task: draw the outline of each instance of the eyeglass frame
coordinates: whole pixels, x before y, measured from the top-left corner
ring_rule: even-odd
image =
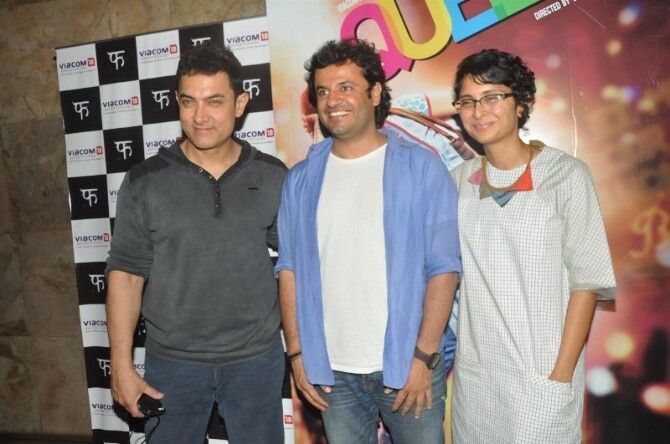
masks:
[[[506,99],[515,95],[511,92],[509,93],[493,93],[484,95],[480,99],[476,99],[472,98],[466,100],[472,100],[473,104],[472,108],[473,112],[476,108],[477,103],[484,109],[489,109],[489,107],[501,102]],[[493,96],[502,96],[500,99],[494,102],[489,105],[486,105],[481,101],[487,98]],[[452,106],[460,113],[463,108],[462,107],[461,98],[452,102]],[[467,108],[468,110],[471,108]]]

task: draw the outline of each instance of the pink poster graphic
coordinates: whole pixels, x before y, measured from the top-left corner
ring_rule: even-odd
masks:
[[[613,257],[618,287],[616,304],[598,308],[587,346],[587,376],[583,430],[584,443],[664,442],[670,434],[670,165],[670,60],[666,54],[670,41],[670,4],[663,0],[325,0],[266,0],[271,58],[272,93],[275,112],[276,155],[290,166],[303,159],[310,144],[321,138],[315,112],[306,99],[303,63],[326,40],[353,37],[369,40],[379,48],[392,91],[394,111],[386,125],[436,152],[450,169],[477,152],[466,142],[453,114],[451,87],[458,62],[468,55],[489,47],[519,54],[535,73],[538,91],[534,110],[522,136],[524,140],[539,139],[587,162],[594,176]],[[295,435],[297,443],[325,442],[320,418],[294,395]]]

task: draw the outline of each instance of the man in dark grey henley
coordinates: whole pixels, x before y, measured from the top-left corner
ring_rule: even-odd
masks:
[[[267,246],[276,248],[276,216],[286,168],[280,161],[233,137],[235,120],[242,115],[250,97],[242,90],[241,65],[230,51],[214,44],[199,45],[182,56],[177,72],[178,86],[176,93],[184,139],[130,169],[119,190],[115,228],[108,260],[107,322],[111,348],[112,392],[114,399],[136,417],[142,417],[136,402],[143,393],[161,400],[166,411],[152,437],[156,442],[186,443],[203,442],[213,402],[217,402],[231,442],[283,443],[283,422],[281,393],[285,364],[279,331],[278,293]],[[134,369],[131,355],[133,335],[140,311],[145,318],[147,334],[144,379]],[[149,431],[156,422],[155,417],[146,427]]]

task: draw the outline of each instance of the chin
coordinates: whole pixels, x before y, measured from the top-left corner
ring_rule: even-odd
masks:
[[[497,141],[497,139],[496,135],[492,134],[488,134],[475,131],[471,131],[467,133],[477,142],[482,145],[493,143]]]

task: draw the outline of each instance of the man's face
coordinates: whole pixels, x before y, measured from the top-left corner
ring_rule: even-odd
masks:
[[[314,78],[318,114],[321,122],[336,140],[349,140],[353,141],[376,132],[374,112],[375,106],[379,104],[381,95],[381,84],[377,83],[371,87],[363,76],[361,68],[351,61],[338,65],[334,64],[321,69],[316,70]]]
[[[201,150],[208,150],[224,146],[229,140],[233,132],[236,118],[242,115],[249,99],[247,94],[243,93],[236,97],[230,83],[228,75],[222,71],[213,75],[197,74],[183,76],[180,80],[177,95],[181,125],[187,138],[194,147]]]
[[[513,97],[509,97],[494,104],[487,106],[478,103],[471,109],[460,111],[460,117],[465,129],[471,137],[484,146],[505,146],[518,138],[518,119],[522,111],[522,107],[516,104]],[[490,94],[511,93],[511,89],[505,85],[481,83],[477,83],[472,76],[467,75],[463,80],[459,99],[469,98],[477,100]]]

